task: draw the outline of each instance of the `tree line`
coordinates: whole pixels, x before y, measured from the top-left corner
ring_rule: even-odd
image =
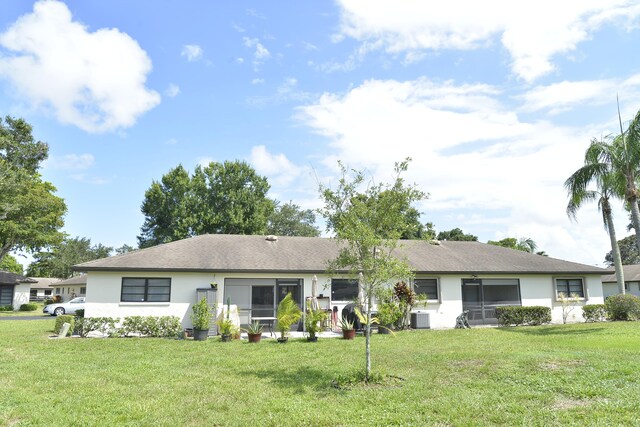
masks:
[[[143,248],[203,234],[272,234],[282,236],[320,236],[320,230],[316,224],[316,211],[302,208],[291,201],[284,203],[268,197],[270,186],[266,177],[259,175],[247,162],[236,160],[197,165],[191,174],[181,164],[171,169],[158,180],[154,180],[145,192],[141,207],[144,218],[140,233],[137,237],[137,249]],[[23,120],[7,116],[4,120],[0,119],[0,192],[3,196],[0,202],[0,269],[23,274],[23,266],[9,252],[25,251],[33,254],[34,260],[25,271],[28,276],[68,278],[72,275],[71,265],[130,251],[136,248],[126,245],[116,248],[92,243],[88,237],[71,237],[61,231],[67,208],[63,199],[55,195],[56,189],[51,183],[43,181],[38,171],[48,156],[48,144],[34,139],[31,126]],[[395,203],[405,225],[400,239],[415,239],[459,241],[479,241],[477,236],[465,233],[459,228],[437,232],[433,223],[420,222],[421,213],[408,202],[399,203],[393,188],[380,190],[375,199],[371,198],[361,201],[373,209],[376,204]],[[537,245],[530,239],[507,238],[487,243],[534,253]]]

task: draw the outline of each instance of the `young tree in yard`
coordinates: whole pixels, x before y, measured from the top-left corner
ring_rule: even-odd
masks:
[[[35,260],[29,266],[27,270],[27,275],[39,277],[54,277],[64,279],[71,277],[73,273],[71,269],[73,265],[109,256],[113,249],[99,244],[92,246],[90,238],[84,238],[76,237],[74,238],[67,238],[59,245],[53,247],[48,251],[35,254]]]
[[[60,242],[64,236],[59,230],[63,225],[63,216],[67,210],[63,199],[54,195],[56,189],[51,183],[43,181],[38,172],[41,162],[48,157],[48,144],[33,139],[31,126],[22,119],[15,119],[7,116],[4,120],[0,119],[0,260],[12,250],[36,251],[43,247]]]
[[[597,201],[599,210],[602,212],[604,228],[608,232],[612,249],[617,278],[617,282],[620,293],[625,293],[623,268],[612,215],[611,199],[620,196],[619,190],[620,175],[616,172],[612,163],[603,161],[601,154],[608,144],[594,139],[585,153],[585,164],[568,178],[564,185],[570,200],[567,207],[567,213],[569,217],[575,219],[577,212],[584,202]],[[593,182],[595,189],[588,188]]]
[[[369,380],[371,373],[371,356],[370,333],[372,299],[379,290],[399,280],[406,280],[412,277],[413,273],[407,262],[398,258],[395,250],[401,245],[400,238],[407,233],[412,225],[407,223],[406,207],[417,201],[424,199],[427,195],[412,185],[406,185],[401,175],[407,170],[410,158],[395,165],[396,179],[390,184],[365,184],[365,176],[363,172],[353,170],[349,171],[341,162],[342,177],[334,190],[321,184],[319,189],[324,206],[320,211],[327,223],[327,231],[332,232],[341,248],[338,257],[330,262],[329,269],[333,271],[348,271],[353,278],[360,278],[360,284],[366,303],[366,363],[365,380]]]
[[[320,231],[315,225],[316,217],[313,210],[303,210],[297,205],[290,201],[289,203],[283,204],[275,201],[275,209],[269,218],[267,226],[267,233],[280,236],[297,236],[316,237],[320,235]]]

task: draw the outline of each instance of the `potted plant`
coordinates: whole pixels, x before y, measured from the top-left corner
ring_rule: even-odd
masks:
[[[259,343],[261,339],[263,330],[264,329],[263,325],[258,322],[259,321],[255,321],[251,324],[250,324],[246,330],[248,337],[248,341],[251,343]]]
[[[193,333],[194,339],[199,341],[207,339],[209,331],[211,319],[213,315],[205,297],[204,297],[192,307],[192,311],[191,318],[193,326]]]
[[[306,332],[310,335],[306,338],[310,342],[317,342],[317,333],[322,329],[321,324],[326,320],[327,316],[326,311],[318,309],[314,310],[311,306],[310,301],[307,304],[307,312],[305,318],[305,326]]]
[[[227,300],[227,309],[225,314],[223,318],[219,319],[217,323],[221,337],[221,342],[227,342],[231,340],[233,333],[234,326],[233,322],[230,318],[230,297]]]
[[[349,340],[353,340],[355,336],[355,330],[353,322],[350,322],[347,318],[343,317],[342,317],[340,321],[340,327],[342,331],[343,335],[343,339]]]
[[[277,329],[281,334],[277,341],[281,343],[286,343],[288,339],[287,335],[292,325],[299,321],[302,314],[300,309],[294,301],[291,293],[288,293],[283,300],[279,303],[276,316],[277,320]]]

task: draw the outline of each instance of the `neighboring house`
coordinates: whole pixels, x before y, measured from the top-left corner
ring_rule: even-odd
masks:
[[[640,297],[640,265],[624,265],[623,270],[625,282],[625,292],[631,294],[635,295]],[[619,294],[617,283],[617,278],[615,273],[615,269],[609,269],[608,274],[602,275],[603,295],[606,299],[606,297]]]
[[[63,303],[77,297],[86,297],[86,287],[87,279],[86,275],[82,274],[63,280],[61,280],[50,285],[53,287],[53,295],[61,296]]]
[[[44,301],[44,300],[52,297],[53,291],[50,285],[51,285],[59,281],[61,279],[53,278],[49,278],[33,277],[32,279],[37,282],[30,285],[30,301]]]
[[[30,288],[31,284],[35,283],[35,280],[12,272],[0,271],[0,306],[6,306],[11,305],[14,310],[19,310],[20,306],[29,302]]]
[[[318,276],[318,293],[331,298],[330,306],[340,309],[357,298],[358,284],[344,275],[326,273],[327,261],[337,257],[338,247],[335,240],[326,238],[231,235],[202,235],[124,254],[75,265],[74,270],[87,272],[87,294],[86,315],[90,317],[100,316],[121,317],[136,315],[175,315],[181,319],[183,326],[190,326],[191,305],[207,291],[216,293],[210,297],[220,305],[229,300],[238,307],[241,323],[246,324],[256,317],[273,317],[278,304],[289,291],[301,307],[310,295],[313,277]],[[445,241],[435,244],[424,241],[403,241],[398,254],[406,259],[416,272],[413,289],[429,298],[425,307],[416,307],[429,315],[430,328],[453,328],[457,316],[464,310],[468,310],[471,324],[496,324],[495,307],[502,305],[540,305],[552,307],[553,322],[562,322],[562,308],[556,297],[561,292],[579,294],[582,303],[603,303],[601,276],[604,269],[476,242]],[[582,320],[581,311],[576,310],[572,321]]]

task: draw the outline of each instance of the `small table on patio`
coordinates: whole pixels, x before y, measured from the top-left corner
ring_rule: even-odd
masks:
[[[269,328],[270,334],[270,336],[274,337],[273,328],[273,322],[278,319],[275,317],[251,317],[252,321],[254,321],[263,322],[261,321],[267,322]]]

